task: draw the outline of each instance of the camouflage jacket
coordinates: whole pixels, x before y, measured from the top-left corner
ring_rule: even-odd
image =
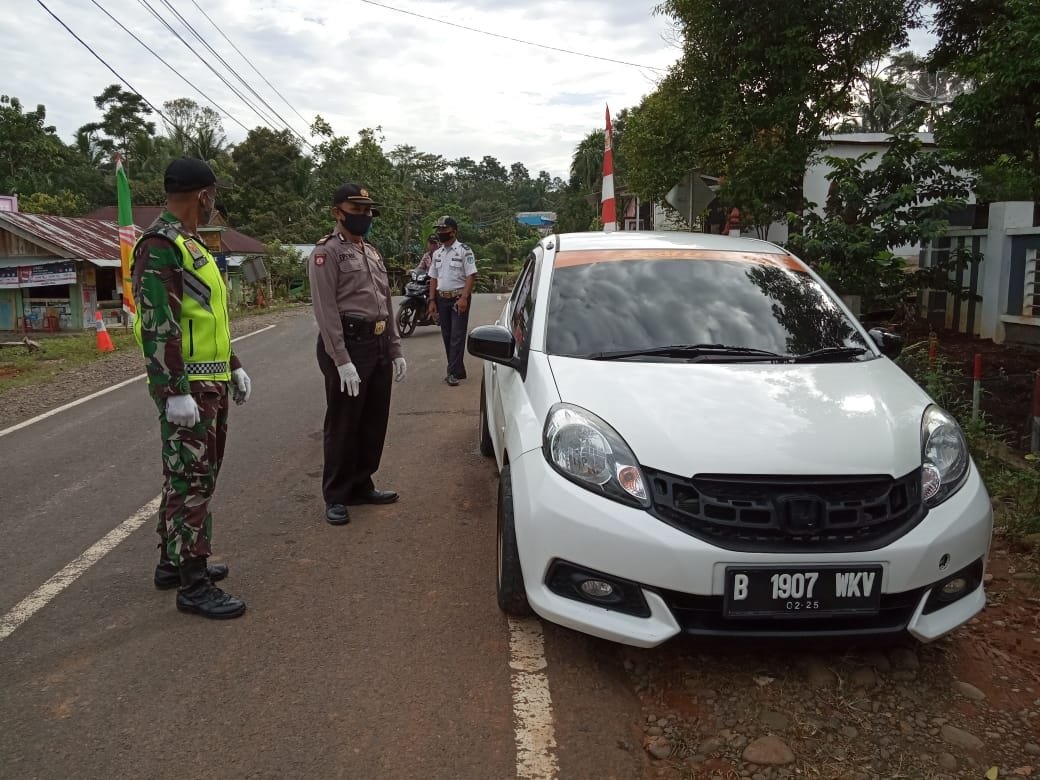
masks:
[[[161,235],[149,234],[140,239],[135,247],[132,262],[133,294],[138,316],[147,326],[142,325],[141,338],[149,384],[159,397],[189,393],[226,391],[226,383],[217,381],[189,381],[186,375],[182,349],[181,305],[183,290],[183,270],[180,249]],[[172,212],[164,211],[155,222],[175,225],[187,235]],[[232,371],[241,367],[241,363],[232,350],[230,365]]]

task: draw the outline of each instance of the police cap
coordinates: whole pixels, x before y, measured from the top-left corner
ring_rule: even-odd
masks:
[[[438,228],[450,228],[457,229],[458,225],[457,221],[450,216],[444,215],[439,218],[435,226]]]
[[[368,205],[373,207],[373,215],[378,217],[379,213],[377,206],[379,206],[370,196],[366,189],[355,183],[348,182],[341,185],[335,192],[333,202],[333,206],[338,206],[345,202],[349,202],[361,205]]]

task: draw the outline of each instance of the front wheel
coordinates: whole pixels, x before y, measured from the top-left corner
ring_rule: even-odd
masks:
[[[501,470],[498,501],[497,544],[497,601],[500,608],[506,614],[517,617],[526,617],[531,615],[532,611],[528,601],[520,561],[515,531],[510,467],[507,463]]]
[[[399,309],[397,317],[397,323],[399,335],[403,338],[410,336],[415,329],[418,316],[416,305],[410,302],[404,302]]]

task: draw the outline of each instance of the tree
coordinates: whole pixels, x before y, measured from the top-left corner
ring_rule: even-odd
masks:
[[[951,150],[957,163],[977,172],[998,164],[1006,176],[1024,183],[1033,200],[1040,200],[1040,96],[1036,88],[1040,81],[1040,5],[1033,0],[989,0],[968,4],[954,0],[938,0],[937,4],[936,25],[940,40],[931,56],[936,65],[948,64],[974,88],[955,98],[944,115],[939,118],[936,129],[937,142]]]
[[[874,133],[897,133],[905,130],[914,131],[920,124],[925,115],[921,105],[907,94],[907,86],[904,82],[879,76],[870,76],[865,80],[863,97],[858,100],[853,110],[853,116],[840,126],[843,131]]]
[[[95,136],[97,144],[111,157],[117,150],[123,152],[129,161],[132,141],[142,134],[150,137],[155,134],[155,124],[144,119],[152,111],[143,98],[135,93],[123,90],[118,84],[112,84],[93,99],[96,107],[103,112],[101,121],[84,125],[79,132]]]
[[[763,0],[753,3],[733,3],[726,0],[665,0],[658,9],[673,18],[683,38],[683,54],[666,79],[662,100],[648,103],[657,114],[645,118],[642,129],[623,142],[631,182],[641,182],[636,193],[650,198],[693,168],[726,175],[722,199],[751,213],[754,223],[765,224],[801,207],[802,180],[808,159],[821,147],[820,138],[837,119],[850,113],[854,85],[863,64],[882,56],[907,41],[907,29],[918,22],[920,0]],[[652,147],[668,136],[658,123],[663,120],[670,130],[679,125],[686,153],[665,158],[657,175],[637,164],[664,156]],[[640,191],[650,177],[654,192]]]
[[[789,238],[788,247],[817,271],[838,293],[863,296],[865,309],[898,307],[912,289],[948,289],[948,267],[910,275],[901,259],[895,256],[891,248],[909,245],[918,245],[938,238],[948,225],[947,216],[963,205],[969,190],[966,177],[953,172],[939,152],[925,151],[916,135],[906,133],[893,136],[890,146],[875,167],[872,162],[877,153],[868,153],[852,159],[825,157],[832,170],[828,177],[833,186],[823,214],[810,210],[804,216],[791,215],[799,229]],[[955,257],[952,262],[964,262],[967,257]]]
[[[0,192],[20,194],[20,203],[28,202],[34,208],[48,201],[30,199],[35,194],[55,196],[60,203],[61,213],[71,215],[83,212],[102,203],[107,190],[103,174],[76,146],[68,146],[58,137],[53,126],[46,124],[46,108],[40,104],[33,111],[26,111],[17,97],[0,95]],[[72,193],[72,199],[62,193]]]
[[[83,195],[65,189],[53,195],[40,192],[34,193],[19,200],[19,210],[24,213],[31,213],[62,216],[79,216],[87,211],[88,203]]]
[[[688,97],[677,76],[673,74],[665,78],[654,92],[644,98],[640,104],[629,113],[623,138],[618,143],[618,150],[623,153],[627,164],[626,179],[629,189],[646,199],[662,200],[667,192],[688,172],[702,166],[716,170],[714,163],[706,163],[714,156],[706,153],[703,139],[696,138],[688,114],[689,106]]]
[[[266,241],[276,240],[288,243],[302,243],[316,240],[323,232],[322,225],[328,225],[327,207],[319,214],[310,198],[310,160],[302,154],[296,138],[289,130],[275,131],[265,128],[254,128],[232,152],[234,167],[234,187],[227,196],[229,216],[232,223],[244,231]]]
[[[226,150],[227,142],[219,113],[210,107],[202,106],[188,98],[178,98],[163,103],[164,114],[170,119],[164,123],[167,135],[182,155],[192,156],[205,160],[212,160]]]

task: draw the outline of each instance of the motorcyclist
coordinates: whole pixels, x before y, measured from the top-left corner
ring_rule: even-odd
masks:
[[[428,273],[432,260],[433,253],[441,246],[436,234],[431,234],[428,238],[426,251],[414,271],[417,272]]]

